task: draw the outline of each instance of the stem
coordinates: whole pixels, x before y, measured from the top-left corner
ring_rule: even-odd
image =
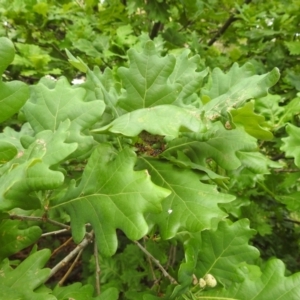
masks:
[[[52,252],[51,257],[55,255],[57,253],[63,248],[66,246],[73,240],[72,237],[70,238],[65,242],[57,248]]]
[[[168,278],[172,284],[178,284],[176,280],[168,273],[156,258],[151,255],[138,241],[133,241],[147,256],[148,257],[152,260],[155,265],[160,269],[164,276]]]
[[[214,36],[208,43],[208,46],[212,46],[225,32],[233,22],[237,20],[236,14],[237,15],[241,13],[237,10],[234,10],[236,11],[232,14],[230,16],[224,24],[218,31]],[[248,4],[253,0],[245,0],[244,4]]]
[[[25,216],[15,215],[11,215],[8,217],[12,220],[30,221],[36,221],[43,222],[47,222],[52,224],[63,228],[67,230],[70,230],[70,226],[47,218],[43,217]]]
[[[98,247],[97,246],[96,241],[94,241],[94,252],[96,267],[95,274],[95,278],[96,292],[97,296],[100,295],[100,275],[101,271],[99,261]]]
[[[46,233],[43,233],[41,236],[43,237],[53,235],[57,235],[61,233],[67,232],[70,231],[66,229],[63,229],[59,230]]]
[[[62,260],[55,266],[52,268],[49,276],[48,279],[50,278],[58,271],[62,268],[70,261],[81,251],[86,247],[88,246],[88,245],[91,241],[93,237],[93,230],[91,233],[87,234],[86,235],[82,242],[73,250]]]
[[[75,266],[75,265],[80,257],[82,253],[83,249],[81,249],[77,255],[75,259],[66,273],[63,277],[58,283],[59,286],[62,286],[64,282],[70,274],[74,268]]]
[[[163,24],[160,22],[155,22],[152,28],[150,35],[149,35],[151,40],[152,40],[156,37],[158,36],[159,30],[160,32],[163,28]]]

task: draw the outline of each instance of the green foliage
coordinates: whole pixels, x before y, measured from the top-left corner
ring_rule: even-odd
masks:
[[[72,1],[0,0],[0,11],[3,21],[0,26],[0,119],[2,131],[0,141],[0,289],[5,299],[109,299],[246,299],[299,299],[299,222],[299,174],[300,170],[299,135],[299,67],[296,62],[299,54],[299,6],[297,1],[275,0],[258,4],[254,1],[103,1]],[[81,84],[69,84],[78,75],[85,75]]]

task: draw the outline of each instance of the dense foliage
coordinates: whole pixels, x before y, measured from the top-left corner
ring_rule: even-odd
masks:
[[[245,1],[188,0],[176,1],[76,1],[0,0],[1,27],[0,31],[0,118],[2,131],[0,138],[0,291],[3,299],[47,299],[51,300],[80,299],[241,299],[278,299],[300,299],[299,214],[300,131],[299,126],[300,97],[299,66],[300,45],[298,27],[300,17],[299,0]],[[71,84],[76,77],[84,79],[80,84]]]

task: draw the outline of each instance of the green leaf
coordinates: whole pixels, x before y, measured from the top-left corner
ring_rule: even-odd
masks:
[[[214,231],[210,230],[206,230],[201,233],[202,237],[201,249],[198,254],[198,260],[196,268],[196,274],[198,278],[203,278],[205,274],[211,274],[216,278],[218,282],[228,287],[230,286],[232,282],[239,282],[243,281],[243,277],[238,270],[238,265],[244,262],[251,263],[259,256],[259,251],[255,248],[248,245],[249,241],[255,234],[255,230],[249,228],[249,221],[246,219],[242,219],[230,225],[226,221],[221,221],[218,226],[218,229]]]
[[[282,138],[283,143],[284,143],[282,147],[280,149],[285,152],[287,157],[294,157],[296,166],[300,167],[300,149],[299,145],[300,141],[300,128],[297,127],[291,124],[287,124],[286,128],[286,132],[287,132],[289,136],[285,138]]]
[[[284,112],[285,108],[279,105],[281,100],[281,97],[277,95],[272,95],[270,94],[265,97],[261,98],[255,100],[255,110],[263,116],[264,116],[269,126],[272,127],[282,126],[283,124],[284,123],[280,120],[279,122],[280,115]]]
[[[119,293],[117,289],[113,287],[106,289],[105,291],[101,292],[100,296],[99,296],[95,299],[100,300],[115,300],[119,299]]]
[[[270,172],[270,167],[273,168],[280,168],[283,166],[279,163],[275,162],[271,160],[260,152],[243,152],[237,151],[237,156],[240,160],[241,161],[243,166],[247,168],[253,172],[254,176],[257,174],[269,174]]]
[[[64,175],[59,171],[52,170],[50,167],[56,165],[76,150],[77,144],[68,144],[64,142],[68,135],[68,130],[70,123],[67,119],[54,133],[48,129],[37,134],[35,138],[29,137],[28,143],[31,145],[18,156],[2,167],[2,175],[0,178],[0,210],[7,210],[17,207],[25,209],[29,209],[40,208],[40,201],[35,195],[31,194],[32,191],[49,190],[60,187],[63,183],[64,179]]]
[[[61,203],[53,207],[63,207],[71,217],[71,224],[73,237],[76,242],[80,242],[83,238],[85,234],[85,225],[88,221],[93,226],[95,233],[98,246],[101,253],[107,256],[114,254],[117,248],[117,244],[116,229],[118,228],[124,231],[128,238],[136,241],[146,234],[148,230],[148,226],[143,215],[148,212],[157,213],[161,211],[161,201],[171,193],[165,189],[157,186],[152,183],[149,175],[146,170],[138,171],[133,170],[136,158],[135,153],[127,148],[118,153],[108,144],[102,144],[96,148],[91,156],[85,169],[80,183],[77,187],[74,185],[69,188],[65,196],[61,199]]]
[[[280,195],[282,196],[278,197],[280,201],[280,202],[284,203],[290,211],[299,211],[300,209],[300,205],[299,200],[300,192],[295,192],[293,193],[289,193],[285,195]]]
[[[88,70],[88,66],[80,59],[82,58],[77,57],[77,58],[73,56],[71,52],[66,49],[65,50],[68,57],[68,60],[70,63],[72,65],[80,71],[84,73],[86,73]]]
[[[119,100],[118,104],[127,111],[133,111],[141,108],[145,108],[165,104],[170,104],[174,102],[179,92],[178,89],[179,87],[169,82],[168,78],[172,73],[174,69],[176,61],[175,57],[170,55],[163,57],[159,56],[152,41],[148,41],[145,45],[143,53],[138,53],[135,49],[130,49],[128,53],[130,64],[129,68],[122,67],[118,69],[118,73],[124,83],[126,91]]]
[[[73,299],[80,300],[90,300],[95,299],[99,300],[102,299],[113,300],[117,300],[118,298],[118,292],[116,288],[110,288],[101,293],[101,295],[97,297],[93,298],[94,289],[92,285],[86,285],[82,286],[82,284],[78,282],[67,286],[60,286],[58,285],[54,288],[53,293],[57,300]]]
[[[193,162],[202,166],[207,167],[207,160],[212,159],[220,166],[225,169],[230,170],[238,168],[241,164],[237,154],[238,151],[253,151],[257,148],[255,139],[247,134],[241,129],[226,130],[221,124],[215,123],[211,129],[204,133],[192,134],[194,133],[189,134],[185,137],[175,139],[168,143],[167,148],[164,152],[164,156],[173,155],[171,156],[177,157],[177,151],[183,151]]]
[[[290,55],[300,55],[300,41],[296,41],[288,42],[287,41],[285,42],[284,43],[288,49],[290,53]]]
[[[49,295],[49,292],[37,293],[34,290],[40,286],[47,280],[50,273],[50,269],[42,269],[43,267],[49,259],[51,254],[50,250],[44,249],[28,256],[17,268],[11,269],[8,263],[8,260],[4,260],[0,266],[1,282],[0,288],[2,285],[8,293],[18,294],[19,299],[26,300],[37,300],[41,299],[50,300],[57,300],[54,296]]]
[[[26,84],[18,81],[13,81],[6,83],[2,82],[2,75],[5,70],[12,62],[15,54],[15,50],[12,42],[8,39],[4,37],[0,37],[0,122],[2,122],[18,112],[20,108],[24,105],[26,101],[29,97],[29,89]]]
[[[284,277],[285,269],[283,262],[277,259],[270,259],[263,270],[261,276],[255,279],[249,278],[249,274],[244,274],[245,277],[243,283],[235,283],[226,290],[224,289],[217,291],[212,290],[204,293],[203,294],[201,299],[211,299],[211,297],[226,299],[248,300],[252,299],[265,300],[298,300],[300,296],[300,272],[288,277]]]
[[[149,215],[149,221],[159,225],[161,235],[165,240],[174,237],[177,232],[184,231],[196,232],[206,229],[211,228],[211,223],[214,218],[219,220],[227,216],[223,211],[219,209],[218,204],[231,201],[235,198],[230,195],[223,194],[218,192],[215,186],[201,183],[197,174],[191,170],[178,168],[169,163],[163,162],[153,159],[140,158],[138,162],[139,169],[147,168],[152,178],[154,183],[162,187],[166,188],[172,192],[162,203],[163,208],[161,214]]]
[[[288,104],[284,106],[284,110],[283,114],[280,119],[279,123],[282,125],[289,121],[292,121],[294,116],[294,115],[299,114],[300,108],[300,93],[298,93],[296,98],[292,99]]]
[[[10,256],[31,245],[39,238],[42,233],[42,231],[39,227],[35,226],[30,227],[25,229],[19,229],[21,221],[13,220],[3,220],[0,224],[0,244],[2,245],[0,249],[0,262],[5,258]]]
[[[207,69],[201,72],[197,72],[196,69],[198,68],[200,57],[197,55],[190,58],[188,57],[191,50],[185,49],[180,55],[176,57],[176,63],[173,72],[169,78],[171,83],[176,83],[181,86],[181,90],[176,99],[176,103],[181,104],[186,104],[187,98],[193,95],[197,97],[196,93],[200,90],[202,81],[208,73]]]
[[[223,73],[219,68],[214,69],[212,73],[212,84],[209,90],[202,90],[202,95],[211,99],[210,101],[203,106],[207,118],[215,118],[215,115],[220,115],[221,112],[229,110],[236,107],[241,107],[247,100],[264,96],[268,94],[268,89],[278,81],[279,77],[279,72],[276,68],[264,75],[255,75],[253,66],[248,62],[244,66],[240,67],[235,63],[231,68],[227,74]]]
[[[11,144],[4,141],[0,141],[0,164],[1,164],[5,163],[13,158],[18,152],[14,145]]]
[[[238,109],[234,109],[229,112],[232,116],[233,121],[236,125],[238,124],[242,125],[247,133],[252,136],[258,139],[265,140],[270,140],[273,138],[273,134],[269,131],[264,129],[263,127],[265,119],[264,117],[255,113],[254,112],[254,102],[252,101],[247,103],[242,107]]]
[[[60,124],[67,119],[71,120],[70,130],[70,134],[66,141],[69,143],[78,142],[78,147],[76,151],[73,155],[74,157],[86,154],[92,147],[94,143],[93,137],[84,131],[86,129],[90,127],[100,119],[105,107],[103,101],[98,100],[87,102],[83,101],[86,91],[81,88],[72,88],[65,78],[61,77],[56,83],[55,87],[51,89],[41,83],[37,84],[33,89],[31,97],[24,107],[24,111],[27,119],[35,132],[37,133],[44,130],[57,130]]]
[[[201,123],[199,115],[196,111],[189,110],[172,105],[160,105],[160,106],[136,110],[132,112],[125,114],[118,118],[108,125],[98,129],[93,130],[93,132],[103,132],[108,131],[132,137],[136,136],[144,130],[154,135],[161,135],[170,138],[178,137],[180,131],[186,131],[188,130],[198,132],[201,127]]]

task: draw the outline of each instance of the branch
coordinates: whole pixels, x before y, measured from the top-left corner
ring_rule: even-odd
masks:
[[[176,280],[168,273],[156,258],[151,255],[138,241],[133,241],[147,256],[148,257],[152,260],[155,265],[160,269],[164,276],[168,278],[172,284],[178,284]]]
[[[53,235],[57,235],[65,232],[69,232],[69,230],[67,229],[63,229],[55,231],[44,233],[40,236],[43,237]]]
[[[151,40],[152,40],[156,37],[158,36],[159,30],[160,32],[163,28],[164,26],[161,22],[158,22],[154,23],[154,24],[151,31],[150,35],[149,35]]]
[[[74,268],[82,253],[83,249],[81,249],[77,255],[75,259],[66,273],[63,277],[58,283],[59,286],[62,286],[65,281],[70,274]]]
[[[47,222],[52,224],[63,228],[67,230],[70,230],[70,226],[47,218],[43,217],[25,216],[15,215],[11,215],[8,217],[12,220],[30,221],[36,221],[43,222]]]
[[[100,275],[101,271],[100,267],[99,260],[98,248],[96,242],[94,242],[94,252],[96,267],[95,273],[95,277],[96,293],[98,297],[100,294]]]
[[[93,230],[91,233],[87,233],[85,237],[81,243],[74,249],[62,260],[55,266],[52,268],[50,273],[48,279],[52,277],[55,273],[63,267],[70,261],[81,251],[86,247],[88,246],[88,245],[91,241],[94,235],[93,234]]]
[[[218,39],[221,35],[222,36],[232,23],[237,20],[236,14],[237,15],[241,13],[236,9],[234,13],[233,12],[224,24],[215,35],[208,43],[208,46],[212,46]],[[248,4],[253,0],[245,0],[244,4]]]

